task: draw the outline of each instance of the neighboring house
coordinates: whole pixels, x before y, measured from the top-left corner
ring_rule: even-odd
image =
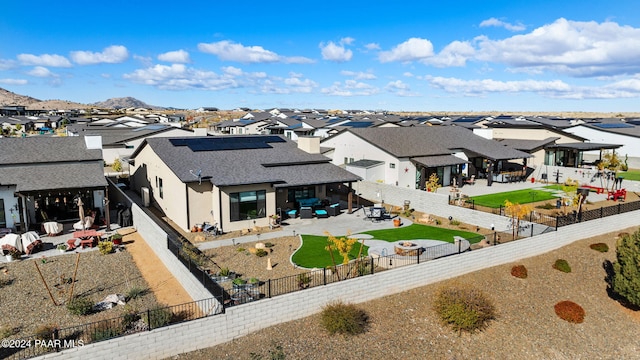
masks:
[[[249,135],[264,134],[265,128],[272,123],[268,120],[243,119],[239,119],[224,121],[214,125],[213,128],[213,133],[223,135]]]
[[[28,117],[22,116],[8,117],[0,117],[0,123],[2,130],[2,134],[12,135],[10,134],[19,135],[25,134],[34,129],[34,124],[33,120]]]
[[[306,138],[299,142],[299,146],[281,136],[269,135],[248,136],[220,136],[185,138],[147,138],[132,156],[131,187],[139,193],[149,193],[151,205],[156,207],[181,228],[188,231],[195,225],[205,222],[218,223],[224,232],[269,225],[269,216],[297,207],[300,200],[311,198],[325,199],[331,196],[328,186],[347,184],[350,189],[352,183],[362,178],[330,163],[330,159],[320,154],[319,138]]]
[[[125,171],[127,168],[128,160],[135,150],[146,138],[161,137],[180,137],[199,136],[204,135],[192,130],[179,128],[171,126],[167,124],[153,124],[140,127],[136,127],[132,128],[128,127],[89,126],[83,125],[71,125],[67,126],[67,136],[100,136],[102,145],[102,154],[105,163],[112,164],[116,158],[121,160]]]
[[[105,207],[102,202],[106,194],[107,182],[103,174],[103,163],[101,151],[94,143],[93,138],[79,138],[34,136],[23,138],[0,138],[0,227],[15,228],[19,233],[28,229],[39,229],[41,223],[49,219],[60,222],[77,220],[80,216],[74,198],[81,197],[85,205],[85,209],[96,209],[105,215]]]
[[[441,185],[450,185],[455,177],[475,175],[477,177],[487,176],[510,166],[508,161],[515,159],[522,160],[525,166],[529,154],[502,145],[495,141],[483,138],[464,128],[448,126],[424,126],[420,127],[382,127],[358,129],[347,129],[321,142],[322,146],[332,148],[327,155],[333,158],[333,163],[364,176],[365,180],[397,185],[403,187],[425,189],[425,185],[431,174],[437,174]]]
[[[622,146],[616,152],[623,160],[626,154],[630,157],[640,161],[640,121],[630,119],[623,122],[616,118],[616,121],[600,122],[596,123],[592,122],[585,123],[564,129],[565,131],[588,139],[593,142],[598,143],[606,143],[619,144]],[[591,159],[596,158],[600,154],[591,152]]]

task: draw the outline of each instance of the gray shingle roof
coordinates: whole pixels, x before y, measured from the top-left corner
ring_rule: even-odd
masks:
[[[23,138],[0,138],[0,165],[15,164],[49,163],[64,162],[86,161],[91,160],[102,160],[102,151],[99,149],[87,149],[85,142],[83,137],[54,137],[34,136]]]
[[[270,148],[205,151],[193,151],[187,146],[174,146],[170,138],[148,138],[131,157],[134,158],[144,147],[149,146],[159,157],[176,175],[182,182],[192,182],[198,180],[193,174],[200,170],[202,179],[208,181],[218,186],[264,183],[283,184],[278,186],[285,186],[354,181],[360,180],[361,178],[345,170],[330,163],[330,159],[320,154],[310,154],[298,149],[297,144],[282,137],[286,142],[269,142]],[[218,139],[230,137],[228,136],[193,138],[214,142]],[[230,136],[239,139],[250,137],[257,137],[262,135]]]
[[[103,167],[101,162],[79,162],[77,163],[63,163],[41,164],[14,166],[0,166],[0,184],[5,185],[16,185],[16,191],[22,192],[48,190],[87,188],[103,188],[108,186],[103,173]]]
[[[415,157],[439,155],[449,155],[457,151],[463,151],[472,157],[478,155],[493,160],[502,160],[532,157],[531,155],[521,151],[504,146],[495,141],[478,136],[469,130],[461,127],[443,126],[427,126],[423,127],[384,127],[347,130],[397,157]]]
[[[513,148],[527,152],[538,151],[536,150],[541,149],[545,146],[555,143],[555,141],[560,139],[560,137],[551,137],[541,140],[535,140],[513,139],[495,139],[502,144]]]
[[[416,157],[412,158],[412,160],[427,167],[436,167],[454,165],[470,163],[468,161],[453,155],[440,155],[438,156],[420,157]]]

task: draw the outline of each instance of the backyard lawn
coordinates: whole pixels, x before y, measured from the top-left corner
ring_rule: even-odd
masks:
[[[617,175],[622,177],[623,179],[636,181],[640,181],[640,169],[629,169],[628,171],[624,172],[618,172]]]
[[[557,197],[551,192],[534,189],[523,189],[514,191],[483,195],[470,197],[470,200],[474,201],[475,205],[483,206],[493,208],[498,208],[504,205],[506,199],[512,203],[525,204],[535,202],[551,200]]]
[[[454,243],[454,236],[460,236],[466,238],[472,243],[478,242],[484,238],[476,233],[418,224],[414,224],[404,227],[370,231],[364,232],[361,234],[367,234],[378,240],[393,242],[400,240],[425,239],[445,241],[445,242]],[[331,256],[326,249],[327,243],[327,236],[306,235],[302,235],[303,244],[295,253],[292,257],[292,261],[299,266],[307,268],[323,268],[327,266],[333,265]],[[359,242],[354,245],[349,254],[349,259],[355,259],[358,255],[362,244]],[[342,263],[342,257],[338,251],[334,250],[334,258],[337,264]],[[364,256],[368,255],[368,247],[365,240],[361,255]],[[352,238],[357,236],[351,235]]]

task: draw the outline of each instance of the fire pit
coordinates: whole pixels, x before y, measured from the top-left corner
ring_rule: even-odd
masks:
[[[394,245],[395,254],[402,256],[418,256],[425,250],[417,244],[409,241],[402,241]]]

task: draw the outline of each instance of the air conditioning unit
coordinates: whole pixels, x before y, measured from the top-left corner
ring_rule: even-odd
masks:
[[[147,187],[141,187],[141,195],[143,204],[145,207],[149,207],[150,205],[150,195],[149,188]]]

